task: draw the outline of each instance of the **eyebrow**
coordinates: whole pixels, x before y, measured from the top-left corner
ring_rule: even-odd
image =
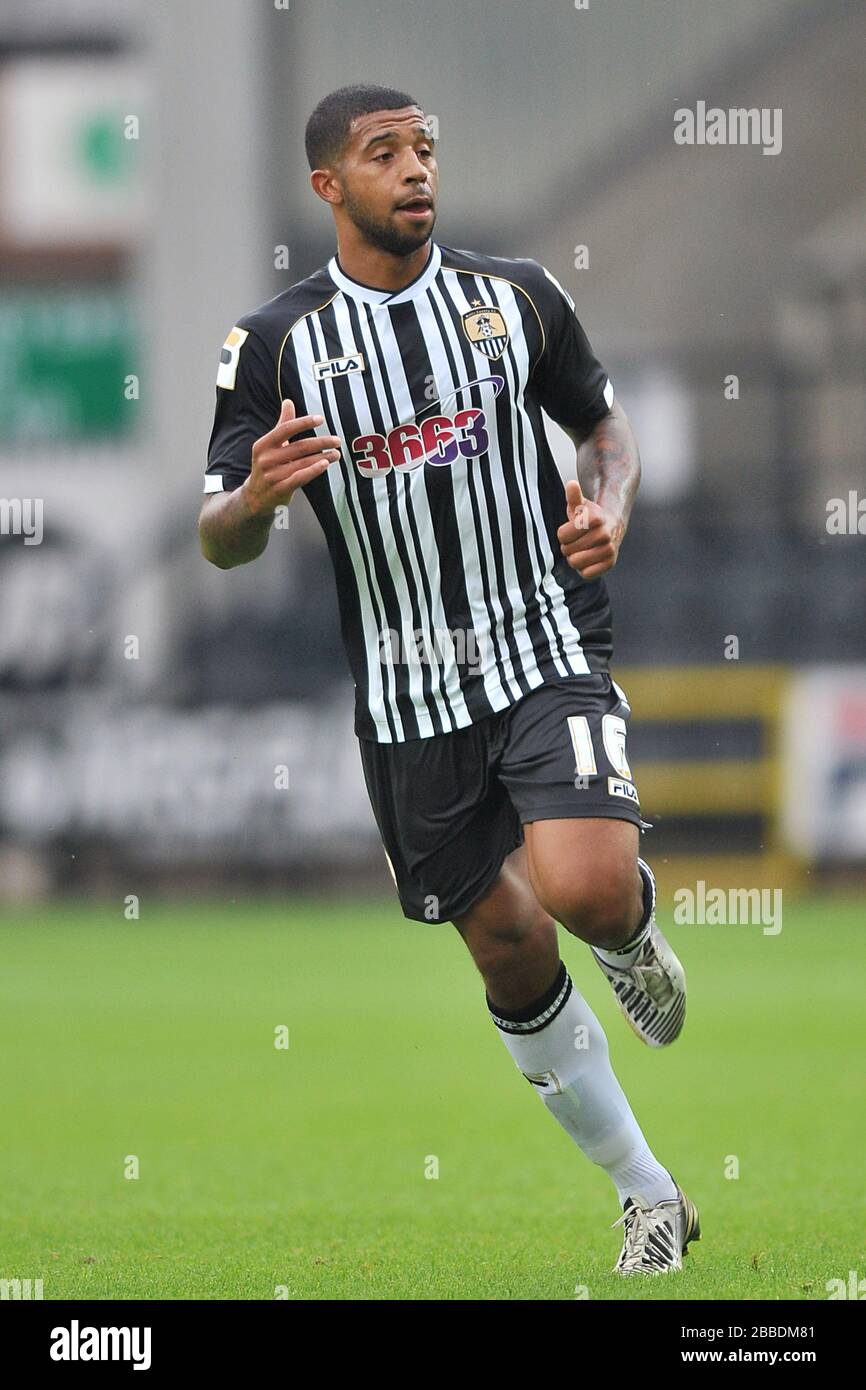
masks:
[[[365,144],[362,152],[366,152],[376,144],[385,141],[394,141],[397,137],[397,132],[393,130],[389,130],[373,136]],[[419,124],[414,128],[413,133],[416,139],[419,137],[427,140],[431,145],[436,144],[428,127]]]

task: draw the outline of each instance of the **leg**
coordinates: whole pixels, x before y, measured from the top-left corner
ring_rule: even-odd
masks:
[[[612,987],[627,1021],[644,1043],[655,1048],[669,1045],[680,1034],[685,1014],[685,976],[681,965],[654,920],[655,886],[650,868],[637,857],[637,828],[625,822],[592,818],[537,821],[525,827],[528,865],[533,887],[541,903],[572,933],[587,942]]]
[[[660,1048],[674,1041],[682,1029],[685,1012],[685,979],[682,967],[654,921],[655,886],[650,867],[638,858],[640,817],[639,802],[625,754],[625,732],[629,709],[618,687],[598,689],[596,682],[580,679],[541,687],[518,703],[511,718],[499,774],[523,822],[529,876],[539,902],[556,920],[589,945],[630,1025],[645,1044]]]
[[[541,904],[572,933],[595,948],[619,950],[636,932],[646,914],[644,884],[638,863],[641,810],[624,749],[629,709],[619,689],[597,675],[543,686],[520,701],[511,715],[499,773],[523,824],[531,883]]]
[[[676,1187],[671,1177],[653,1156],[611,1067],[605,1034],[595,1014],[577,991],[559,957],[556,928],[551,916],[539,906],[528,876],[525,852],[520,850],[509,857],[492,887],[472,908],[454,920],[487,986],[487,1004],[507,1050],[552,1114],[589,1159],[604,1168],[616,1186],[621,1201],[638,1192],[650,1203],[676,1198]]]
[[[556,923],[539,904],[527,876],[525,850],[521,848],[510,854],[491,890],[468,911],[453,919],[485,983],[488,996],[507,1009],[519,1009],[541,996],[549,987],[557,974],[560,964]]]
[[[644,915],[644,885],[638,867],[638,827],[628,821],[594,818],[539,820],[525,825],[528,869],[533,891],[548,912],[574,935],[593,946],[609,950],[620,949],[637,930]]]
[[[634,1192],[649,1201],[670,1199],[675,1189],[669,1174],[654,1159],[609,1064],[606,1040],[598,1020],[575,989],[559,957],[556,925],[532,890],[525,852],[516,850],[522,837],[514,800],[494,771],[503,719],[472,726],[448,736],[394,745],[360,744],[368,790],[405,914],[422,922],[453,920],[466,942],[487,986],[487,1001],[497,1027],[513,1059],[574,1142],[609,1174],[623,1200]]]

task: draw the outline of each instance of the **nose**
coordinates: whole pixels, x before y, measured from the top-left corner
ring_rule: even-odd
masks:
[[[409,161],[405,172],[404,177],[407,182],[427,182],[429,170],[421,160],[413,148],[408,152],[409,156]]]

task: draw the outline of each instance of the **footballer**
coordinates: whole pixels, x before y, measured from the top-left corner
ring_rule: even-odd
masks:
[[[302,489],[323,529],[335,572],[343,639],[355,684],[355,726],[366,785],[404,915],[422,922],[454,923],[482,977],[491,1019],[518,1069],[585,1156],[607,1173],[617,1192],[623,1241],[616,1272],[652,1276],[681,1269],[683,1252],[700,1234],[697,1209],[650,1148],[610,1063],[606,1035],[560,959],[557,923],[587,944],[633,1030],[651,1048],[667,1046],[679,1036],[685,1015],[685,973],[655,922],[654,875],[639,854],[641,808],[626,753],[628,700],[610,674],[611,612],[603,576],[616,563],[639,482],[639,452],[628,420],[562,286],[540,263],[450,248],[434,240],[439,174],[430,123],[410,94],[360,84],[340,89],[321,100],[305,128],[312,189],[334,214],[337,250],[326,266],[237,321],[222,349],[199,528],[203,555],[221,569],[246,564],[264,552],[276,511]],[[563,484],[546,439],[542,411],[562,426],[576,446],[576,477]]]

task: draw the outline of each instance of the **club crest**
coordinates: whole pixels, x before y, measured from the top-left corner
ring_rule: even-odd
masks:
[[[500,359],[508,343],[509,335],[502,312],[497,308],[476,302],[471,309],[462,316],[463,328],[471,344],[491,360]]]

